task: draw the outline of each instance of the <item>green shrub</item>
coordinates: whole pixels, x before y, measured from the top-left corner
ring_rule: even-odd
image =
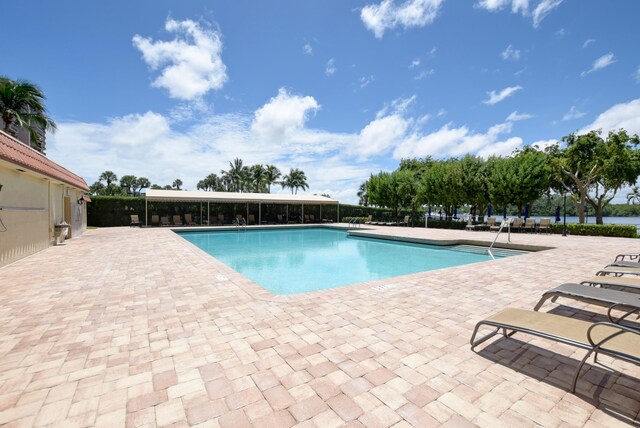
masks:
[[[622,237],[629,238],[637,238],[637,231],[636,227],[631,225],[597,224],[577,224],[571,223],[567,225],[567,232],[569,235],[590,236]],[[551,227],[552,233],[561,234],[563,226],[562,224],[552,224]]]

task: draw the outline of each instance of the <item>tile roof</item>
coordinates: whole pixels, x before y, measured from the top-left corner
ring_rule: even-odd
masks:
[[[15,139],[4,132],[0,131],[0,160],[4,160],[13,163],[22,167],[60,181],[88,192],[89,190],[88,186],[84,179],[52,161],[40,153]]]

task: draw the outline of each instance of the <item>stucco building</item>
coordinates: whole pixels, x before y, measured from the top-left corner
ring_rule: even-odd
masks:
[[[88,199],[84,194],[90,189],[82,178],[47,158],[42,154],[0,130],[0,267],[48,247],[56,242],[56,225],[65,222],[69,225],[67,239],[80,236],[86,228],[86,204]]]

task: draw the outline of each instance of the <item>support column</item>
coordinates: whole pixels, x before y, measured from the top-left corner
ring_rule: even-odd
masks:
[[[210,225],[210,203],[208,200],[207,205],[207,223],[209,227]]]
[[[288,204],[286,206],[286,223],[287,225],[289,221],[289,217]]]
[[[148,201],[146,197],[145,198],[145,226],[148,226]]]
[[[340,220],[339,213],[339,203],[338,201],[337,208],[337,221],[339,224],[339,218]]]
[[[301,223],[304,224],[304,204],[300,204],[302,205],[302,212],[301,219]]]
[[[248,201],[246,204],[246,211],[245,224],[248,225],[249,210]]]
[[[200,203],[200,220],[201,222],[200,224],[202,227],[203,223],[203,205],[201,201]]]
[[[258,224],[260,225],[262,224],[261,217],[261,204],[259,201],[259,217],[258,221],[259,220]]]
[[[322,222],[322,205],[320,205],[320,211],[319,218],[320,216],[319,221],[321,224]]]

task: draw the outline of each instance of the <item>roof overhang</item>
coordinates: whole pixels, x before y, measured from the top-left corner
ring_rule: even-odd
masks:
[[[168,190],[146,189],[146,201],[165,202],[202,202],[225,203],[246,203],[279,204],[302,204],[325,205],[337,205],[339,201],[324,196],[316,195],[298,195],[258,193],[217,192]]]

